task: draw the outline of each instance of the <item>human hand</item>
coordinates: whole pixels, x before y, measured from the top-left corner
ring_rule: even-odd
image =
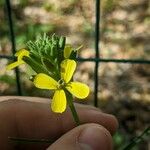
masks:
[[[118,125],[116,119],[111,115],[106,114],[99,111],[98,109],[91,106],[81,105],[77,104],[76,108],[80,118],[82,125],[76,127],[69,109],[67,109],[65,113],[61,114],[55,114],[50,110],[49,99],[40,98],[32,97],[20,97],[4,96],[0,98],[0,150],[10,150],[19,149],[23,150],[27,149],[28,150],[32,149],[41,150],[47,149],[48,150],[112,150],[112,140],[111,136],[115,131]],[[45,143],[16,143],[7,138],[12,137],[34,139],[51,139],[53,144]]]

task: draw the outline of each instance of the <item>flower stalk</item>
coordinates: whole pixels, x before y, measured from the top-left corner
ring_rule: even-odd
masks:
[[[16,61],[8,65],[7,64],[6,70],[10,70],[22,64],[27,64],[34,72],[29,79],[35,86],[36,87],[40,89],[52,90],[54,93],[54,95],[51,102],[51,110],[55,113],[63,113],[66,109],[67,105],[69,106],[74,120],[77,126],[81,124],[80,123],[79,117],[75,108],[73,101],[73,95],[80,99],[83,99],[87,97],[89,93],[89,88],[88,86],[84,84],[79,82],[73,81],[73,75],[75,71],[77,63],[76,62],[77,51],[81,48],[81,46],[75,49],[70,44],[66,44],[66,38],[61,36],[61,37],[55,35],[55,34],[50,37],[45,34],[44,35],[43,37],[38,37],[36,41],[32,42],[33,41],[29,41],[27,44],[27,48],[19,50],[15,55],[16,57]],[[39,143],[43,142],[47,143],[51,143],[51,141],[50,140],[42,139],[30,139],[13,137],[9,137],[12,141],[21,142]]]
[[[77,126],[79,126],[81,123],[78,115],[74,105],[73,102],[73,96],[67,91],[66,90],[67,100],[68,104],[70,108],[73,118]]]

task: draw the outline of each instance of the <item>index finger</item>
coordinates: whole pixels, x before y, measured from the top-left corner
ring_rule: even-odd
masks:
[[[4,141],[0,145],[7,145],[11,148],[12,144],[9,144],[8,137],[8,136],[17,137],[27,138],[32,139],[30,138],[43,139],[50,139],[54,141],[67,131],[70,130],[75,127],[75,124],[72,118],[72,116],[69,110],[66,110],[66,112],[62,114],[57,114],[53,113],[50,109],[49,103],[49,99],[38,98],[20,97],[9,97],[9,100],[1,102],[0,109],[0,121],[2,117],[6,119],[0,122],[2,134],[0,136],[0,141]],[[112,133],[116,129],[117,125],[117,122],[115,118],[110,115],[107,115],[90,106],[77,105],[76,107],[82,123],[97,123],[102,125]],[[35,143],[36,148],[43,149],[43,147],[47,147],[49,145],[47,144],[38,144],[38,147]],[[29,149],[29,146],[31,149],[31,144],[24,144],[24,146],[22,147]]]

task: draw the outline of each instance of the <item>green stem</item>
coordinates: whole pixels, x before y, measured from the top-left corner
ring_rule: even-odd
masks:
[[[146,135],[150,135],[150,126],[144,130],[141,135],[135,138],[130,142],[132,143],[130,143],[124,148],[122,149],[125,150],[130,150],[131,149],[136,145],[141,142]]]
[[[67,101],[69,106],[74,120],[77,126],[79,126],[81,124],[80,121],[79,117],[76,110],[74,105],[73,102],[73,97],[68,91],[64,91],[66,92]]]

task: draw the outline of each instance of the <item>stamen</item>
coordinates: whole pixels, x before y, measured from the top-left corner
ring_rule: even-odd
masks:
[[[61,89],[66,86],[66,84],[64,80],[62,79],[61,78],[58,82],[59,84],[58,89]]]

